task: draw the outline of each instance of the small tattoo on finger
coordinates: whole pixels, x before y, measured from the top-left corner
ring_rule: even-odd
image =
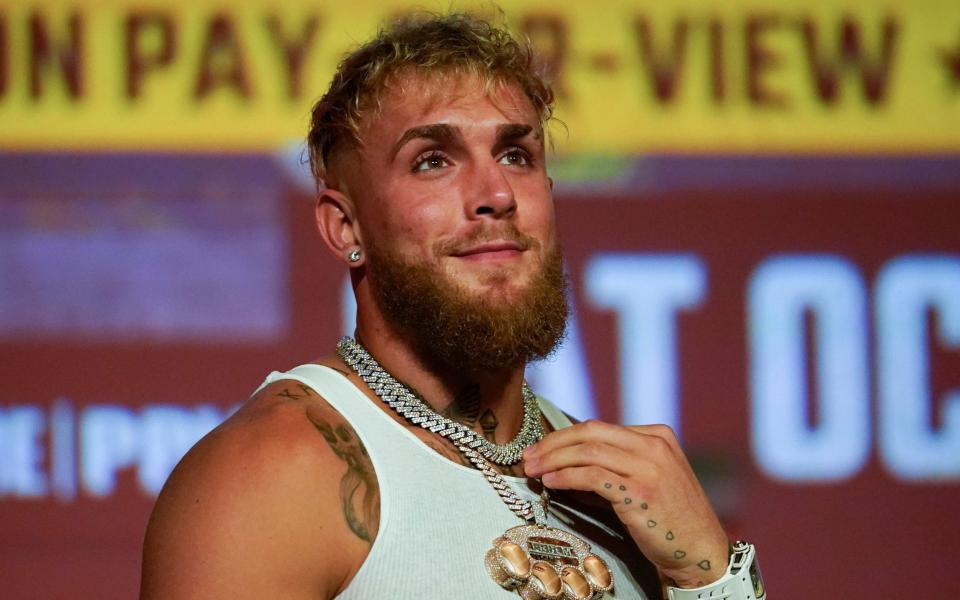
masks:
[[[641,508],[645,510],[648,509],[648,505],[645,501],[644,503],[641,503]]]
[[[647,523],[648,528],[652,528],[656,526],[657,525],[656,521],[651,519],[652,520],[648,520]]]
[[[628,497],[624,499],[624,504],[630,504],[632,503],[632,499]]]
[[[672,531],[668,531],[665,536],[666,539],[671,541],[674,540],[674,536],[675,537]]]
[[[675,559],[681,559],[685,557],[686,556],[686,552],[682,550],[676,550],[675,552],[674,550],[674,555]]]
[[[698,563],[698,565],[702,570],[709,571],[711,568],[711,564],[709,560],[703,560]]]
[[[612,488],[612,484],[610,483],[604,483],[604,488],[608,489]]]
[[[620,491],[626,491],[626,487],[624,485],[620,485],[619,488]]]

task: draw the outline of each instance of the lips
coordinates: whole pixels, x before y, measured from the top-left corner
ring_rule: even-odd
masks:
[[[469,257],[474,256],[479,258],[485,255],[495,256],[506,256],[522,252],[527,248],[516,242],[504,240],[502,241],[491,241],[469,246],[465,248],[455,251],[452,255],[458,257]]]

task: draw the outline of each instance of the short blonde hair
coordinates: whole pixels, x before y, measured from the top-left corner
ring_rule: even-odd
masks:
[[[489,90],[496,84],[511,83],[519,86],[537,112],[542,126],[550,119],[552,112],[553,92],[537,67],[529,40],[518,41],[507,30],[468,14],[458,13],[443,15],[420,13],[400,19],[381,29],[374,38],[350,54],[341,62],[328,90],[312,109],[311,125],[307,140],[311,169],[319,186],[326,177],[331,154],[344,142],[359,144],[360,123],[368,111],[379,109],[381,97],[391,77],[406,69],[426,73],[476,74],[483,78]]]

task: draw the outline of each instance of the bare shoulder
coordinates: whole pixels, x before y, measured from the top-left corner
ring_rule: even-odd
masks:
[[[376,477],[366,451],[347,421],[311,388],[293,380],[280,380],[263,389],[228,420],[197,443],[174,470],[158,498],[146,532],[141,597],[170,599],[222,597],[243,598],[330,598],[342,589],[363,561],[376,534],[379,518],[379,496]]]

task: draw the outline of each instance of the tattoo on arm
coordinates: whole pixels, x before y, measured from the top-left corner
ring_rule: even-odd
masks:
[[[311,396],[315,396],[316,394],[310,387],[302,383],[298,383],[293,391],[288,387],[286,387],[281,391],[276,395],[291,400],[301,400]]]
[[[377,532],[380,511],[378,482],[366,449],[353,432],[343,423],[331,423],[312,411],[307,411],[307,417],[316,429],[321,433],[335,455],[346,464],[347,470],[341,480],[339,490],[343,514],[350,529],[358,538],[372,544]]]

